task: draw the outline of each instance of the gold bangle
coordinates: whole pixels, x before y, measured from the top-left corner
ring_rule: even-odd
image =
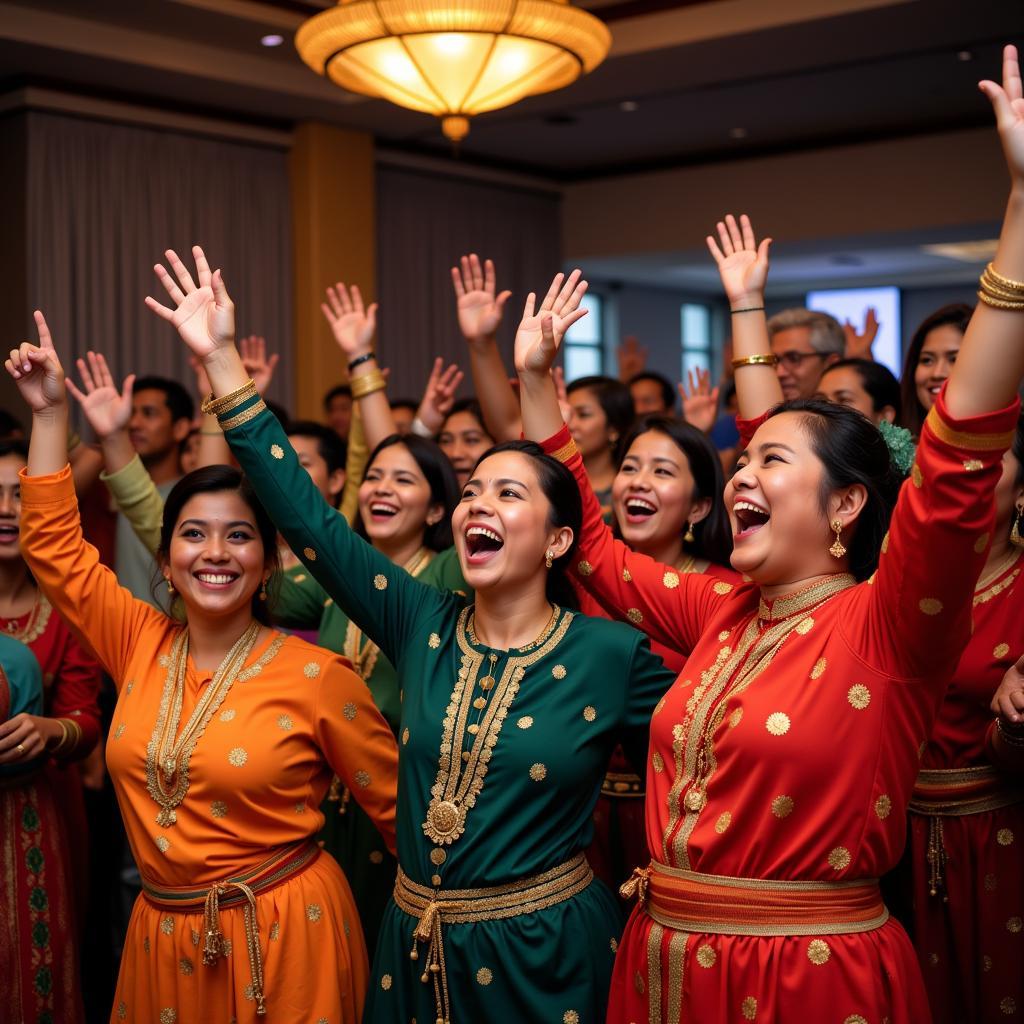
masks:
[[[55,720],[60,727],[62,732],[61,738],[55,746],[50,750],[51,756],[55,757],[61,754],[69,743],[70,739],[70,723],[64,719],[59,718]]]
[[[991,297],[1012,301],[1019,301],[1024,300],[1024,289],[1018,289],[1008,288],[993,280],[986,271],[980,279],[980,286],[982,290]]]
[[[989,277],[995,285],[1017,292],[1024,293],[1024,282],[1011,279],[1000,274],[996,271],[992,262],[986,266],[983,276]]]
[[[229,394],[218,399],[211,394],[201,405],[201,410],[204,414],[219,415],[236,407],[249,398],[258,394],[254,381],[250,378],[244,385]]]
[[[983,290],[979,290],[977,294],[980,301],[993,308],[1011,311],[1020,312],[1024,311],[1024,292],[1020,300],[1006,300],[1001,298],[995,297]]]
[[[386,380],[381,370],[374,370],[366,374],[350,379],[350,386],[353,400],[356,400],[386,388]]]
[[[767,354],[759,354],[733,359],[731,365],[735,369],[745,366],[757,366],[761,365],[773,367],[778,364],[778,357],[774,354],[769,353]]]

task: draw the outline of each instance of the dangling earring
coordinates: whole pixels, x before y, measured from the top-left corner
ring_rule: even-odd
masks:
[[[553,565],[554,557],[554,553],[550,548],[546,551],[545,558],[545,565],[547,569],[551,569]]]
[[[168,594],[172,598],[174,597],[176,592],[173,584],[169,575],[165,576]]]
[[[1024,537],[1021,533],[1021,521],[1024,514],[1024,508],[1017,507],[1017,513],[1011,531],[1010,540],[1013,545],[1020,547],[1024,547]]]
[[[259,600],[265,602],[267,599],[267,580],[265,577],[262,582],[261,588],[259,594]]]
[[[843,529],[843,525],[840,520],[836,519],[831,522],[831,528],[835,533],[835,539],[828,552],[835,558],[840,559],[846,555],[847,549],[840,540],[840,536]]]
[[[687,530],[684,536],[684,543],[693,543],[695,540],[695,536],[692,521],[687,521]]]

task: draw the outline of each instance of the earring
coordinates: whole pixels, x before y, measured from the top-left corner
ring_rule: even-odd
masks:
[[[550,548],[546,551],[545,558],[545,565],[547,569],[551,569],[553,564],[554,558],[554,553]]]
[[[1024,537],[1021,533],[1021,522],[1024,515],[1024,508],[1018,507],[1016,511],[1017,513],[1011,531],[1010,540],[1013,545],[1020,547],[1024,547]]]
[[[843,525],[840,520],[836,519],[831,522],[831,528],[835,533],[835,539],[828,552],[835,558],[840,559],[846,555],[848,549],[841,543],[840,536],[843,529]]]
[[[168,594],[172,598],[174,597],[176,592],[173,584],[169,575],[165,576]]]
[[[259,600],[265,602],[267,599],[267,579],[265,578],[262,582],[261,588],[259,594]]]
[[[684,536],[684,543],[693,543],[695,540],[695,536],[692,521],[687,521],[687,530]]]

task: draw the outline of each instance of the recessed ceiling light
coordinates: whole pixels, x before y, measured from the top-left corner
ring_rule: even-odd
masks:
[[[963,62],[968,62],[973,60],[973,53],[968,50],[962,50],[957,53],[957,57],[958,61]]]
[[[620,111],[629,113],[634,112],[638,109],[639,104],[636,102],[631,100],[621,101],[619,105]]]
[[[260,42],[265,47],[276,47],[281,45],[284,41],[284,37],[279,34],[268,34],[261,37]]]
[[[984,239],[980,240],[950,243],[923,245],[921,249],[928,254],[970,263],[981,263],[989,261],[994,257],[998,244],[998,239]]]
[[[729,136],[734,139],[743,139],[747,137],[748,133],[747,129],[740,127],[735,127],[729,130]]]

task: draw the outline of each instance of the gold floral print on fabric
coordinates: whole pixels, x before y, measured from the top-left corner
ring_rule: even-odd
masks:
[[[735,649],[722,648],[713,666],[703,672],[687,703],[687,719],[674,741],[673,748],[676,775],[668,797],[670,814],[662,845],[666,863],[681,868],[691,868],[687,845],[705,802],[703,795],[717,767],[713,741],[715,733],[726,713],[729,700],[741,693],[769,667],[778,651],[793,632],[804,635],[813,627],[812,612],[837,594],[855,585],[855,579],[848,574],[838,574],[796,594],[774,601],[769,608],[762,600],[759,614],[749,620]],[[689,785],[687,801],[681,806],[682,790]],[[694,789],[698,790],[699,800],[689,798]],[[770,623],[762,632],[760,622],[764,620]]]
[[[270,447],[270,453],[275,460],[280,460],[284,458],[284,451],[282,447],[275,443]]]
[[[833,849],[828,856],[828,862],[830,867],[837,871],[845,870],[851,864],[851,853],[844,847],[840,846]]]
[[[756,1020],[757,1012],[757,1000],[752,996],[748,996],[743,999],[741,1006],[741,1012],[744,1019],[750,1021]]]
[[[855,710],[864,710],[869,706],[871,699],[871,693],[867,686],[860,684],[856,684],[848,689],[847,698],[849,703]]]
[[[482,967],[477,970],[476,975],[477,983],[483,986],[490,985],[493,979],[493,973],[488,967]]]
[[[453,844],[464,832],[467,818],[483,788],[489,762],[525,671],[556,649],[568,631],[575,614],[554,606],[549,626],[533,644],[521,649],[523,653],[509,656],[481,719],[470,749],[464,750],[477,679],[485,661],[485,656],[474,649],[470,606],[461,610],[456,629],[456,638],[462,652],[461,665],[444,718],[438,769],[423,827],[425,836],[438,846]],[[529,774],[534,777],[534,765]]]
[[[529,770],[530,779],[536,782],[543,781],[546,777],[547,773],[547,769],[545,765],[541,763],[534,763]]]
[[[943,604],[939,599],[926,597],[919,600],[919,608],[921,612],[927,615],[932,616],[939,614],[943,609]]]
[[[771,803],[771,810],[773,815],[777,818],[782,819],[791,814],[795,806],[793,798],[787,795],[779,795],[774,798]]]
[[[824,965],[830,958],[831,954],[831,950],[827,943],[821,939],[814,939],[808,944],[807,953],[807,957],[811,964],[818,966]]]
[[[999,643],[993,650],[993,656],[997,659],[1002,659],[1008,654],[1010,649],[1008,643]]]
[[[823,675],[827,667],[827,658],[821,657],[816,662],[811,671],[810,676],[811,680],[817,680]]]
[[[875,801],[874,809],[877,816],[880,820],[885,820],[891,812],[892,806],[891,798],[886,794],[882,794]]]
[[[1008,828],[1000,828],[997,833],[997,843],[1002,846],[1010,846],[1014,841],[1014,834],[1012,830]]]
[[[705,969],[710,969],[715,966],[717,959],[717,955],[714,949],[710,944],[705,943],[697,948],[695,958],[699,966]]]
[[[579,1013],[575,1010],[569,1009],[563,1015],[562,1020],[563,1024],[580,1024],[580,1018]]]

